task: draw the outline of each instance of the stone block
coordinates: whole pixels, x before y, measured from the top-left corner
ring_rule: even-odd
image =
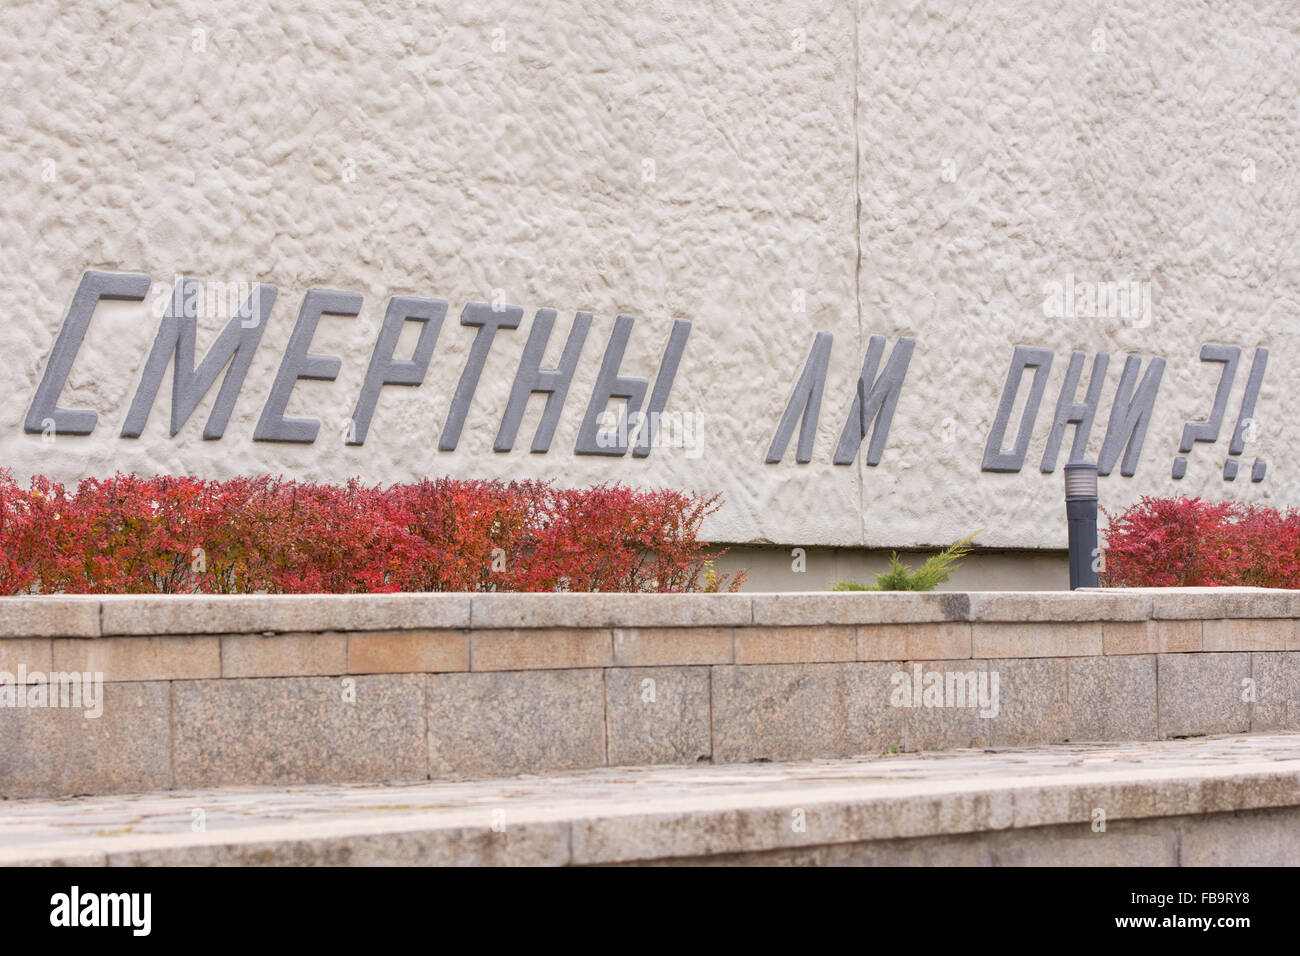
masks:
[[[936,622],[966,619],[969,612],[970,595],[958,592],[812,592],[796,593],[757,594],[753,596],[753,624],[771,626],[855,625],[861,624]]]
[[[1250,728],[1251,705],[1243,696],[1250,673],[1250,653],[1200,653],[1196,654],[1160,654],[1157,659],[1158,685],[1158,731],[1162,738],[1245,732]]]
[[[434,778],[457,774],[493,776],[595,767],[605,764],[604,683],[601,670],[593,669],[426,675],[429,767]]]
[[[349,636],[342,632],[311,634],[279,634],[267,636],[256,634],[225,635],[221,639],[221,675],[226,678],[337,675],[347,673],[348,647]]]
[[[993,724],[997,717],[982,717],[979,697],[981,685],[992,693],[989,660],[966,660],[907,662],[895,669],[903,677],[891,677],[898,691],[905,693],[906,705],[900,708],[904,732],[903,749],[910,751],[984,747],[992,743]],[[920,687],[919,699],[915,690]]]
[[[857,629],[858,659],[864,661],[891,660],[947,660],[971,657],[972,643],[971,624],[964,622],[942,623],[892,624],[860,625]]]
[[[355,632],[347,635],[347,668],[349,673],[431,673],[464,671],[469,669],[469,632],[452,630],[418,631]]]
[[[988,661],[990,698],[995,687],[997,692],[992,708],[978,710],[983,721],[987,725],[992,746],[1037,746],[1070,740],[1071,728],[1068,675],[1070,664],[1079,659],[1061,658],[1037,658],[1033,659],[997,659]],[[991,717],[983,718],[982,713],[995,711]]]
[[[475,671],[509,671],[542,669],[599,668],[613,664],[612,637],[609,629],[580,629],[542,628],[509,630],[475,630],[470,633],[470,668]]]
[[[1120,821],[1109,824],[1106,832],[1093,832],[1089,824],[1071,824],[1002,831],[841,844],[826,847],[821,864],[832,866],[954,866],[977,867],[1004,866],[1172,866],[1177,864],[1177,832],[1167,821]]]
[[[90,639],[61,639],[52,642],[52,669],[59,671],[100,672],[106,682],[217,678],[221,676],[221,650],[219,637],[211,636],[187,636],[130,637],[111,637]]]
[[[491,809],[483,808],[483,826],[477,827],[396,828],[370,832],[325,831],[311,825],[287,827],[281,837],[258,839],[250,838],[247,831],[240,832],[242,839],[200,844],[113,851],[104,862],[111,866],[264,866],[272,859],[275,865],[296,867],[453,866],[563,866],[569,863],[569,834],[567,821],[511,822],[508,811],[503,820],[505,830],[492,830]]]
[[[1276,867],[1291,867],[1296,865],[1297,843],[1296,835],[1300,830],[1300,806],[1270,808],[1241,813],[1221,813],[1183,820],[1179,845],[1179,865],[1191,867],[1239,867],[1244,865]]]
[[[844,625],[799,626],[779,627],[756,626],[735,629],[735,663],[740,664],[844,662],[857,660],[857,638],[856,627]]]
[[[1202,622],[1198,620],[1149,620],[1138,622],[1103,622],[1103,651],[1108,655],[1171,653],[1200,651],[1202,647]]]
[[[976,658],[1047,657],[1088,656],[1102,654],[1102,625],[1098,623],[1045,622],[1041,623],[976,623],[972,625],[972,656]]]
[[[1292,618],[1300,614],[1300,595],[1293,591],[1276,589],[1211,587],[1207,588],[1164,588],[1142,589],[1150,595],[1152,604],[1151,617],[1158,619],[1277,618]]]
[[[710,721],[710,668],[703,666],[662,667],[611,668],[605,671],[606,718],[608,745],[608,763],[612,766],[646,764],[691,764],[711,758]]]
[[[490,593],[472,595],[472,626],[475,630],[531,628],[601,628],[729,626],[750,624],[752,619],[751,596],[742,594],[575,593]]]
[[[902,709],[890,706],[890,675],[902,666],[896,662],[826,663],[714,666],[712,676],[713,755],[715,763],[801,759],[812,757],[877,753],[902,744]]]
[[[52,669],[52,641],[47,638],[0,638],[0,672],[11,674],[16,681],[20,667],[24,667],[28,673],[34,672],[47,673]]]
[[[733,629],[724,627],[681,627],[677,628],[617,628],[613,632],[614,664],[618,666],[659,666],[733,663]]]
[[[385,675],[334,678],[326,677],[184,681],[174,682],[174,771],[176,787],[213,787],[225,785],[423,780],[427,772],[424,726],[422,675]]]
[[[978,622],[1081,622],[1146,620],[1150,615],[1150,597],[1135,589],[1100,590],[1061,591],[972,592],[969,596],[971,605],[970,621]]]
[[[1300,730],[1300,652],[1253,652],[1251,656],[1251,677],[1253,681],[1254,701],[1248,701],[1251,706],[1251,732],[1276,732]]]
[[[43,595],[30,597],[18,596],[0,598],[0,641],[12,637],[92,637],[100,635],[100,597],[90,595]]]
[[[211,595],[104,596],[102,600],[102,634],[109,635],[273,633],[460,628],[469,627],[470,594],[396,593],[392,594]]]
[[[1156,659],[1154,655],[1125,654],[1107,657],[1072,658],[1068,660],[1069,715],[1070,719],[1068,739],[1074,741],[1157,740],[1156,687]]]
[[[170,683],[164,681],[135,683],[103,683],[101,708],[19,708],[0,710],[0,796],[10,797],[66,795],[166,789],[172,786],[170,754]],[[97,709],[101,711],[98,717],[89,716]]]
[[[1237,651],[1284,651],[1294,630],[1295,622],[1288,618],[1230,618],[1204,620],[1203,625],[1203,650],[1210,652]]]

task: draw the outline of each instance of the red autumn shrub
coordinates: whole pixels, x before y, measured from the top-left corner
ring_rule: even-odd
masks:
[[[536,547],[536,539],[547,529],[547,516],[556,492],[548,483],[533,481],[511,482],[441,479],[394,486],[388,492],[406,530],[424,551],[424,559],[407,563],[402,570],[401,590],[418,591],[536,590],[525,586],[527,565]]]
[[[1232,583],[1247,586],[1282,588],[1300,588],[1300,512],[1295,509],[1280,510],[1263,506],[1239,506],[1234,522],[1233,549],[1228,559],[1237,572]]]
[[[40,551],[43,541],[40,522],[34,514],[30,496],[17,485],[7,471],[0,470],[0,544],[0,595],[23,593],[35,584],[37,575],[35,557]]]
[[[526,590],[602,590],[601,582],[612,582],[616,591],[693,591],[710,587],[706,545],[696,539],[702,520],[717,509],[716,499],[703,499],[666,489],[638,493],[620,486],[599,486],[560,492],[551,524],[540,538],[534,559],[530,564],[531,578],[520,586]]]
[[[1100,579],[1105,586],[1252,586],[1282,588],[1300,587],[1300,513],[1294,509],[1282,511],[1264,506],[1207,502],[1197,498],[1162,499],[1147,497],[1117,516],[1107,515],[1110,524],[1104,535],[1105,566]]]
[[[667,490],[643,491],[617,486],[559,490],[544,482],[430,480],[384,487],[360,484],[328,485],[261,476],[215,481],[185,477],[120,475],[82,481],[73,492],[39,475],[24,490],[0,469],[0,593],[334,593],[513,590],[660,591],[713,590],[724,584],[712,574],[708,544],[697,539],[702,520],[720,507],[718,499]],[[733,591],[744,581],[743,572],[728,584]]]

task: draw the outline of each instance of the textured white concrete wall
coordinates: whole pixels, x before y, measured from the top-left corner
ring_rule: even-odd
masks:
[[[115,470],[223,475],[267,471],[320,479],[388,481],[440,474],[665,484],[724,494],[728,504],[709,529],[719,540],[847,547],[943,544],[983,525],[982,544],[1019,547],[1062,547],[1061,476],[1037,470],[1071,348],[1113,358],[1088,450],[1096,457],[1126,354],[1169,361],[1136,476],[1101,480],[1107,506],[1178,492],[1300,505],[1295,426],[1300,293],[1296,246],[1300,128],[1295,119],[1300,13],[1290,1],[1215,7],[1177,3],[945,2],[543,3],[148,3],[12,4],[0,15],[0,163],[8,193],[2,209],[0,465],[68,480]],[[176,276],[278,285],[280,294],[224,439],[200,439],[216,387],[175,438],[168,435],[169,373],[140,440],[117,437],[159,323],[148,303],[100,305],[59,405],[97,410],[100,424],[90,437],[25,435],[22,423],[81,274],[88,269],[147,273],[164,293]],[[621,373],[653,378],[673,319],[695,323],[667,409],[702,416],[703,453],[660,447],[646,460],[574,456],[572,449],[616,314],[639,317]],[[513,453],[491,449],[535,309],[560,310],[546,364],[555,364],[575,309],[597,316],[549,454],[527,452],[543,399],[534,396]],[[390,294],[446,298],[449,312],[423,386],[384,390],[364,447],[342,440]],[[311,351],[344,359],[336,382],[298,382],[287,414],[323,420],[314,445],[255,443],[251,437],[305,292],[314,287],[363,293],[360,317],[322,319]],[[918,342],[880,465],[830,463],[870,335]],[[981,473],[983,451],[1015,345],[1047,346],[1057,355],[1021,473]],[[767,448],[816,331],[836,336],[812,463],[763,464]],[[456,452],[435,449],[474,331],[457,324],[465,302],[498,300],[524,308],[522,327],[498,334]],[[1043,286],[1072,272],[1077,282],[1136,281],[1154,293],[1150,319],[1046,317]],[[1208,414],[1221,367],[1197,359],[1211,341],[1244,349],[1218,443],[1197,446],[1181,483],[1169,477],[1184,422]],[[1225,483],[1221,471],[1255,347],[1272,350],[1240,479]],[[199,319],[201,353],[227,318]],[[1264,482],[1248,481],[1255,457],[1270,463]]]

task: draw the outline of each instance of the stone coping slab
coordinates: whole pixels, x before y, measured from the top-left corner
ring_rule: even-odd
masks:
[[[0,802],[0,865],[422,864],[445,865],[520,864],[531,865],[604,864],[788,850],[805,847],[963,834],[992,834],[1038,827],[1077,827],[1081,839],[1118,839],[1092,831],[1098,807],[1112,826],[1120,822],[1300,807],[1300,733],[1121,744],[1081,744],[779,763],[680,767],[627,767],[500,779],[400,785],[267,787]]]
[[[0,597],[0,638],[20,638],[66,636],[73,637],[91,637],[100,635],[101,598],[96,596],[60,595],[43,597]]]
[[[255,595],[45,596],[0,598],[0,638],[70,637],[462,629],[813,626],[968,622],[1076,622],[1300,617],[1300,591],[1247,588],[1138,588],[1047,592],[837,592],[726,594],[491,594]]]

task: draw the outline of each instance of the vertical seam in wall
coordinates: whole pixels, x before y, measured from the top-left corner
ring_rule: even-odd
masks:
[[[711,765],[715,762],[714,756],[715,750],[715,738],[713,718],[713,696],[714,692],[713,677],[715,666],[711,665],[707,667],[708,673],[708,723],[709,745],[709,761]],[[734,628],[733,630],[733,641],[734,639]],[[733,661],[734,659],[734,648],[733,650]]]
[[[1072,678],[1073,670],[1072,663],[1074,658],[1063,658],[1065,665],[1065,702],[1067,734],[1064,738],[1066,742],[1074,742],[1076,738],[1073,704],[1073,683]],[[1093,659],[1104,663],[1104,656],[1100,655]],[[1104,651],[1104,633],[1103,635],[1103,653]]]
[[[169,721],[168,734],[169,778],[169,789],[177,789],[177,784],[175,767],[176,745],[175,718],[175,704],[174,681],[167,681]]]
[[[1253,699],[1248,701],[1247,728],[1248,733],[1254,732],[1255,720],[1255,713],[1258,701],[1258,684],[1255,673],[1255,661],[1258,652],[1252,651],[1248,653],[1248,676]]]
[[[855,302],[855,312],[858,326],[857,357],[863,354],[863,339],[864,335],[860,285],[862,258],[861,233],[861,188],[859,110],[860,88],[860,44],[861,0],[856,0],[853,5],[854,27],[853,64],[853,114],[852,119],[854,158],[854,228],[855,257],[853,281]],[[859,546],[865,546],[866,536],[864,464],[860,463],[856,467],[859,496]]]
[[[609,742],[610,736],[609,725],[608,690],[608,674],[614,665],[614,630],[612,626],[606,631],[608,644],[608,657],[609,665],[602,668],[602,725],[604,736],[604,766],[610,766],[610,753]]]
[[[1157,652],[1153,655],[1154,659],[1154,681],[1155,685],[1154,690],[1155,712],[1155,736],[1157,741],[1163,739],[1161,731],[1161,716],[1159,682],[1159,675],[1161,654]]]
[[[433,780],[431,759],[429,714],[429,685],[433,677],[431,673],[424,673],[421,678],[421,696],[423,732],[422,743],[425,753],[425,779]]]

